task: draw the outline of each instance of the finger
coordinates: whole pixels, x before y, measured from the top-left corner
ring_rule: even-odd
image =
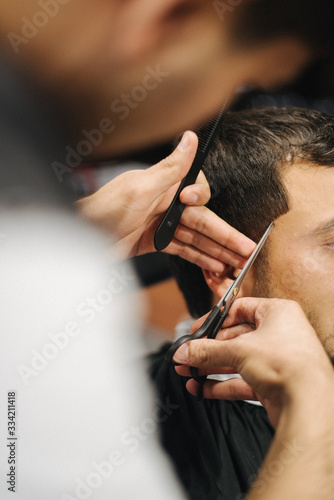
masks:
[[[255,324],[246,323],[242,323],[234,325],[226,328],[227,318],[224,323],[223,327],[218,333],[215,340],[230,340],[235,338],[243,334],[253,332],[256,328]],[[191,326],[191,334],[195,333],[202,325],[207,317],[211,313],[207,313],[207,314],[196,320]],[[233,318],[229,320],[233,322]]]
[[[236,338],[241,335],[255,331],[255,325],[253,325],[244,323],[239,325],[238,325],[228,328],[224,328],[220,330],[216,337],[217,340],[230,340]]]
[[[210,271],[215,272],[221,273],[225,270],[225,266],[222,262],[203,252],[174,238],[170,244],[164,250],[164,252],[173,255],[177,255],[182,258],[190,262]]]
[[[181,220],[182,224],[198,233],[202,234],[215,241],[220,245],[230,250],[243,257],[248,258],[256,246],[254,242],[228,224],[206,207],[186,207],[183,213]]]
[[[218,243],[210,238],[187,227],[182,224],[179,224],[175,233],[175,238],[179,241],[185,244],[193,247],[210,256],[219,261],[239,269],[242,269],[247,261],[245,258],[234,252],[222,246]]]
[[[258,400],[252,389],[243,379],[236,378],[220,382],[221,381],[208,380],[204,383],[203,390],[203,397],[207,399],[239,400]],[[186,387],[191,394],[196,395],[198,385],[193,378],[187,382]]]
[[[224,366],[230,366],[235,367],[239,372],[238,368],[239,364],[244,360],[246,354],[244,349],[242,349],[242,343],[239,342],[239,338],[225,341],[218,341],[215,339],[204,339],[192,340],[185,343],[176,351],[173,358],[174,362],[179,364],[207,369],[214,369]],[[248,334],[244,334],[242,338],[251,335],[249,332]]]
[[[254,297],[244,297],[236,299],[229,312],[229,314],[224,324],[225,328],[244,323],[255,325],[255,329],[265,317],[269,315],[270,312],[280,307],[280,305],[284,302],[280,299],[256,298]]]
[[[271,310],[277,306],[280,299],[272,299],[248,297],[241,298],[237,298],[230,310],[229,314],[224,323],[224,329],[244,323],[247,323],[253,325],[258,325],[262,318]],[[206,318],[207,314],[194,322],[191,327],[191,332],[193,332],[200,328]]]
[[[242,372],[242,365],[249,354],[252,347],[251,343],[245,341],[253,336],[253,331],[236,335],[230,340],[217,341],[217,339],[204,339],[194,340],[184,343],[176,352],[173,360],[177,363],[195,367],[208,368],[215,368],[223,366],[234,366],[238,372]],[[256,328],[261,321],[267,317],[272,312],[279,311],[282,301],[273,299],[242,298],[236,300],[229,312],[229,314],[225,322],[226,326],[233,326],[243,323],[247,323],[254,324]],[[191,331],[197,330],[203,322],[204,317],[200,319],[192,325]]]
[[[207,204],[210,199],[211,195],[211,191],[208,183],[204,173],[200,171],[195,184],[186,187],[182,190],[180,194],[180,198],[181,202],[187,205],[194,205],[201,206]]]
[[[198,372],[200,376],[205,375],[231,374],[236,374],[236,370],[234,368],[230,367],[220,367],[222,368],[217,368],[213,370],[207,369],[199,369]],[[175,366],[175,370],[178,374],[178,375],[186,377],[192,377],[190,367],[182,365],[177,365],[179,366]]]
[[[191,334],[195,333],[202,325],[210,313],[209,311],[208,313],[204,315],[200,318],[199,317],[196,321],[195,320],[193,324],[192,322],[191,328],[190,330]]]
[[[150,180],[150,189],[159,195],[167,190],[175,184],[182,180],[188,172],[192,164],[196,154],[198,143],[198,139],[195,133],[190,131],[186,131],[183,136],[180,143],[172,154],[155,165],[146,170]]]

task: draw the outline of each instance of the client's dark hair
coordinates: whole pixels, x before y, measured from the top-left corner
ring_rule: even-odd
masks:
[[[292,108],[263,108],[227,113],[221,129],[209,154],[203,169],[210,185],[212,196],[207,206],[215,213],[231,225],[255,241],[259,240],[271,222],[289,210],[288,194],[281,180],[281,171],[294,162],[305,161],[310,165],[334,166],[334,117],[316,111],[290,107]],[[201,269],[178,257],[171,257],[172,269],[192,316],[199,317],[210,310],[212,293],[206,283]]]

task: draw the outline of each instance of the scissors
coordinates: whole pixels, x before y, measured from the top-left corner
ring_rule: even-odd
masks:
[[[242,283],[249,271],[267,239],[272,229],[274,224],[271,223],[259,242],[242,270],[236,279],[233,281],[217,304],[213,309],[203,324],[195,333],[183,336],[173,343],[165,355],[165,360],[174,365],[178,365],[173,360],[174,355],[178,348],[186,342],[191,340],[195,340],[207,336],[207,338],[214,339],[220,330],[222,325],[229,314],[230,309],[238,294]],[[206,375],[200,376],[197,368],[191,367],[191,375],[198,383],[197,398],[200,402],[203,398],[203,385],[207,377]]]

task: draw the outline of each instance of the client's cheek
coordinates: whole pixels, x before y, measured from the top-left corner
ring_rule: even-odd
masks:
[[[305,295],[307,296],[309,291],[315,293],[322,290],[321,282],[326,274],[326,256],[321,247],[315,247],[313,248],[304,248],[302,252],[300,248],[291,248],[285,258],[280,261],[280,266],[281,272],[276,274],[277,280],[280,287],[286,290],[291,294]],[[315,286],[318,290],[314,290]]]
[[[293,269],[289,268],[285,268],[281,273],[277,280],[277,285],[280,290],[284,291],[284,298],[292,299],[299,294],[304,287],[305,283],[305,278],[304,274],[299,272],[300,270]]]

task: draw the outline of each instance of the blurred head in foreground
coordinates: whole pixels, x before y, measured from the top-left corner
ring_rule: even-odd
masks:
[[[226,1],[182,0],[73,0],[2,0],[0,7],[1,50],[6,57],[29,75],[34,84],[49,95],[66,114],[73,138],[79,141],[83,131],[102,130],[103,140],[95,141],[94,155],[105,155],[127,151],[171,139],[187,128],[198,125],[217,111],[227,93],[241,85],[253,85],[270,88],[293,79],[310,60],[328,47],[331,35],[330,23],[332,3],[327,0],[318,0],[316,10],[312,0],[230,0]]]

